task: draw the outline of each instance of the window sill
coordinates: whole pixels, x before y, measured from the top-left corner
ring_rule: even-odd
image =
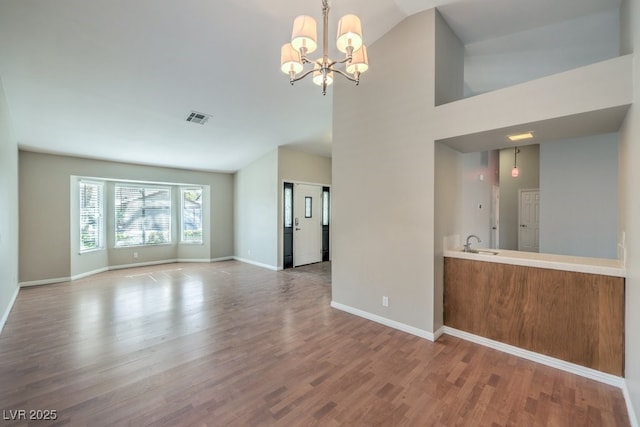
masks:
[[[130,249],[147,248],[160,247],[171,246],[175,246],[175,243],[171,242],[168,243],[154,244],[128,245],[130,246],[115,246],[110,249]]]
[[[87,250],[81,251],[78,252],[78,255],[82,255],[94,253],[98,252],[103,251],[105,250],[104,246],[103,248],[99,248]]]

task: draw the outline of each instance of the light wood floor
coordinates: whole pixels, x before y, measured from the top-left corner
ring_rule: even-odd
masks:
[[[7,419],[11,410],[57,410],[56,422],[30,422],[35,425],[110,426],[114,425],[193,426],[317,425],[338,426],[470,425],[475,426],[629,426],[623,395],[618,389],[445,335],[436,344],[331,308],[330,263],[324,263],[282,272],[276,272],[233,261],[208,264],[170,264],[155,267],[113,271],[70,283],[21,289],[0,339],[0,408]],[[2,420],[0,425],[26,425],[25,421]]]

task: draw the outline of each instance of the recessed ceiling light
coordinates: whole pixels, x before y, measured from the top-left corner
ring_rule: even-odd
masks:
[[[531,132],[525,132],[527,133],[516,134],[507,136],[510,141],[519,141],[533,138],[533,133]]]

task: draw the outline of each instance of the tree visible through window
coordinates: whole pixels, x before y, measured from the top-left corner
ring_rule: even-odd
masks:
[[[171,192],[170,188],[150,187],[143,187],[115,184],[115,205],[116,227],[115,246],[128,246],[162,244],[171,242]]]
[[[80,212],[79,218],[80,226],[80,252],[103,249],[103,183],[80,181],[79,186]]]
[[[189,188],[181,190],[182,216],[181,225],[182,223],[182,242],[187,243],[203,243],[203,237],[202,204],[202,188]]]

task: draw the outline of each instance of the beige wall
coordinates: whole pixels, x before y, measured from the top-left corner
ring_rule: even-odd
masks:
[[[338,78],[334,84],[333,149],[333,226],[332,302],[429,332],[434,330],[434,237],[433,232],[434,210],[434,142],[430,133],[434,95],[433,73],[435,11],[431,10],[408,17],[369,47],[369,58],[375,58],[375,64],[363,77],[359,88]],[[381,305],[382,296],[389,296],[389,308]]]
[[[10,126],[10,115],[6,100],[3,85],[0,79],[0,333],[2,329],[18,291],[18,222],[18,147]]]
[[[240,259],[272,269],[277,269],[277,217],[278,185],[277,180],[278,154],[277,150],[273,150],[236,173],[235,180],[234,202],[235,206],[235,256]]]
[[[328,157],[324,157],[282,147],[278,148],[278,181],[281,183],[285,181],[290,182],[301,182],[314,184],[331,185],[331,171],[332,159]]]
[[[199,256],[204,260],[233,256],[233,178],[232,174],[193,171],[137,165],[20,151],[19,159],[20,173],[20,282],[27,283],[46,281],[67,280],[71,277],[102,268],[130,264],[157,262],[182,258],[178,244],[155,247],[146,247],[115,249],[110,248],[106,259],[98,253],[78,255],[72,246],[72,227],[74,216],[71,211],[72,177],[77,176],[155,182],[207,185],[211,188],[210,233],[208,253]],[[133,257],[133,251],[138,252],[138,258]],[[107,235],[107,243],[112,242]],[[184,258],[190,257],[186,252]]]
[[[444,260],[443,252],[444,248],[444,238],[448,236],[460,235],[464,222],[464,209],[465,203],[464,194],[459,190],[465,186],[466,177],[464,171],[465,154],[464,155],[439,142],[435,144],[435,181],[434,208],[435,212],[434,225],[434,253],[435,257],[434,270],[434,331],[443,326]]]
[[[435,25],[435,68],[434,73],[435,105],[439,105],[457,100],[463,98],[464,94],[464,46],[440,14],[436,10]]]

